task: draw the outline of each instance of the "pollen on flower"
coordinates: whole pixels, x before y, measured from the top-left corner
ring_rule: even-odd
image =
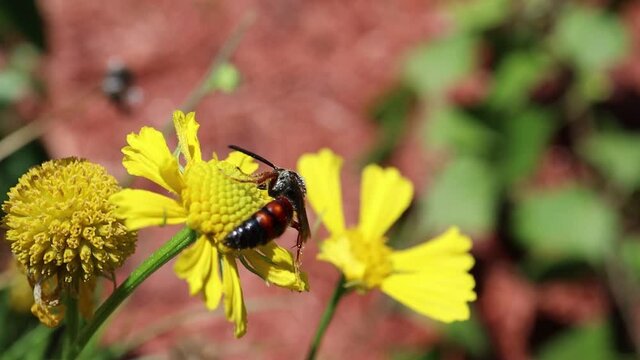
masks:
[[[80,159],[68,158],[59,160],[52,160],[30,170],[20,178],[18,184],[10,190],[7,201],[1,207],[7,215],[3,221],[8,228],[6,237],[16,258],[27,270],[27,274],[33,285],[54,277],[61,287],[77,291],[79,282],[86,282],[100,275],[108,275],[121,266],[124,260],[135,251],[136,234],[128,231],[122,222],[113,215],[114,206],[107,199],[120,189],[116,181],[102,166]]]
[[[201,233],[207,235],[220,245],[223,238],[232,230],[271,200],[265,191],[258,189],[254,183],[248,180],[247,175],[238,170],[234,165],[214,159],[208,162],[197,163],[187,169],[184,175],[186,185],[182,195],[183,205],[189,211],[187,225]],[[248,181],[238,181],[245,179]]]

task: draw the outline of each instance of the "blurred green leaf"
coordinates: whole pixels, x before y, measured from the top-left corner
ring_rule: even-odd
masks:
[[[476,316],[472,316],[469,320],[465,321],[451,323],[447,327],[447,334],[449,339],[454,343],[461,346],[470,354],[475,358],[485,358],[489,355],[490,347],[490,342],[487,336],[487,330],[483,328]]]
[[[426,122],[425,131],[425,141],[426,145],[429,150],[444,150],[451,151],[457,155],[487,155],[494,146],[496,136],[494,132],[475,118],[463,111],[453,107],[437,107]]]
[[[476,39],[468,34],[461,33],[418,46],[409,53],[404,70],[404,81],[418,93],[423,96],[437,98],[443,97],[448,90],[472,71],[476,58],[475,53]]]
[[[457,26],[461,29],[468,32],[476,32],[489,29],[498,25],[504,20],[509,13],[511,2],[510,0],[463,0],[461,1],[451,1],[447,2],[448,8],[453,15]]]
[[[611,206],[601,200],[592,190],[576,186],[559,189],[535,191],[515,206],[513,228],[517,238],[528,251],[535,257],[548,260],[559,259],[580,259],[593,263],[599,263],[611,248],[613,242],[619,232],[617,214]]]
[[[616,359],[618,357],[614,350],[613,345],[614,344],[611,331],[607,325],[598,323],[570,330],[553,338],[543,346],[537,358],[539,360],[557,360],[576,359],[587,360]]]
[[[234,91],[238,86],[240,82],[240,73],[234,65],[230,63],[225,63],[220,65],[217,69],[211,76],[209,80],[208,86],[210,90],[218,90],[224,93],[230,93]]]
[[[40,325],[25,333],[6,350],[2,354],[2,359],[6,360],[10,360],[14,359],[18,360],[38,360],[48,358],[45,355],[49,342],[54,330]]]
[[[378,124],[378,138],[374,143],[373,147],[364,157],[362,164],[377,163],[381,163],[385,162],[397,147],[398,143],[402,141],[409,115],[415,104],[415,93],[406,87],[401,86],[389,90],[381,98],[377,100],[370,112],[370,117]]]
[[[626,266],[633,274],[633,276],[636,281],[640,280],[640,234],[636,234],[636,235],[625,238],[621,243],[620,254]]]
[[[19,99],[27,93],[30,87],[30,77],[28,74],[16,69],[9,68],[0,72],[0,104],[5,104],[13,102]]]
[[[495,171],[487,164],[481,160],[469,157],[462,157],[456,159],[445,168],[435,179],[426,199],[425,222],[429,231],[440,231],[456,224],[462,231],[473,234],[483,234],[492,230],[495,222],[496,214],[496,205],[499,189]]]
[[[494,83],[492,90],[487,100],[489,106],[496,110],[504,112],[512,112],[520,109],[528,103],[529,96],[535,85],[537,85],[549,68],[551,64],[551,58],[546,54],[537,50],[525,50],[523,51],[515,51],[507,54],[504,60],[499,64],[495,74]]]
[[[556,125],[553,118],[553,114],[539,109],[530,109],[515,114],[504,121],[504,143],[500,150],[500,164],[502,177],[506,184],[512,184],[528,176],[534,171],[543,152],[552,135]]]
[[[593,134],[580,145],[580,151],[583,157],[599,171],[604,176],[618,186],[627,191],[632,191],[640,186],[640,136],[633,134],[620,131],[605,131]]]
[[[583,6],[565,8],[558,21],[552,40],[556,52],[573,63],[583,72],[600,71],[608,69],[626,53],[629,45],[628,35],[620,19],[615,15],[604,10]]]

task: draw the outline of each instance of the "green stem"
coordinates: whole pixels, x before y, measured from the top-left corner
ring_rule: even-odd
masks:
[[[77,299],[70,295],[67,295],[65,313],[65,322],[63,355],[63,359],[68,360],[74,359],[73,348],[75,342],[78,334],[79,318],[79,312],[78,308]]]
[[[345,286],[345,279],[342,275],[337,284],[333,294],[323,314],[306,358],[307,360],[311,360],[315,359],[321,342],[328,327],[333,317],[339,301],[349,290]]]
[[[78,356],[104,322],[125,299],[146,279],[153,273],[194,242],[197,238],[195,232],[190,229],[186,228],[180,231],[170,240],[152,254],[137,268],[133,271],[130,275],[111,295],[97,310],[89,323],[83,327],[76,341],[71,355]]]

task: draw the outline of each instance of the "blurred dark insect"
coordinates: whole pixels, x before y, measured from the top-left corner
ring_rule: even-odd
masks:
[[[101,87],[103,94],[121,111],[127,113],[131,112],[131,106],[141,102],[143,94],[141,89],[135,85],[135,76],[131,69],[122,61],[118,59],[110,59],[107,65],[107,70],[103,79]]]

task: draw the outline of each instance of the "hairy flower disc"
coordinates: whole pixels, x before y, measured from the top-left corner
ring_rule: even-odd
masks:
[[[7,201],[1,207],[7,215],[3,220],[8,229],[6,238],[11,244],[11,248],[18,261],[26,267],[30,281],[37,282],[56,276],[59,282],[65,284],[74,283],[74,289],[77,290],[77,281],[88,281],[99,275],[111,274],[135,250],[136,234],[128,231],[120,220],[113,215],[114,206],[108,201],[109,197],[120,189],[115,179],[101,166],[81,159],[69,158],[58,160],[52,160],[31,169],[19,179],[18,184],[10,190]]]
[[[185,188],[182,194],[183,205],[188,211],[187,225],[191,228],[196,230],[221,245],[221,241],[224,237],[241,223],[250,217],[270,200],[265,191],[259,190],[253,182],[233,165],[227,162],[213,160],[209,162],[194,163],[185,173]]]

